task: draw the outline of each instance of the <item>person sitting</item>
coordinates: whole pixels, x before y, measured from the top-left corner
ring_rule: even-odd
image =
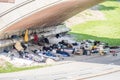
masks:
[[[60,34],[56,34],[55,37],[58,38],[60,37]]]
[[[88,45],[85,45],[84,48],[83,54],[86,55],[91,55],[90,50]]]
[[[45,43],[49,44],[49,42],[48,38],[45,37],[44,40]]]
[[[49,44],[49,41],[47,37],[44,37],[44,35],[42,35],[40,40],[41,42]]]
[[[99,52],[98,49],[97,45],[93,45],[91,51],[93,53],[98,53]]]

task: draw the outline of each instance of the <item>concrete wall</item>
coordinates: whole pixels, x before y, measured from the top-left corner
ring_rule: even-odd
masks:
[[[41,28],[33,30],[34,31],[29,30],[29,36],[30,36],[29,40],[32,40],[33,39],[33,35],[30,34],[33,32],[37,32],[37,33],[40,38],[42,34],[43,35],[47,37],[57,35],[55,34],[62,33],[70,31],[70,29],[66,27],[66,26],[62,24],[63,25],[54,26],[43,29]],[[0,40],[0,51],[3,51],[5,47],[7,50],[8,48],[8,50],[12,48],[12,46],[16,41],[21,40],[19,41],[24,42],[23,37],[18,36],[20,37],[17,39],[10,39],[12,38]],[[54,27],[54,28],[53,29],[53,27]]]
[[[60,2],[60,0],[46,0],[48,1],[44,0],[16,0],[15,3],[11,3],[7,4],[9,3],[5,4],[6,3],[0,3],[0,8],[1,6],[0,11],[1,11],[0,14],[0,34],[1,32],[2,31],[11,25],[22,19],[27,16],[31,15],[31,14],[36,12],[41,9],[41,10],[44,9],[49,6],[53,6],[51,5],[57,2]]]

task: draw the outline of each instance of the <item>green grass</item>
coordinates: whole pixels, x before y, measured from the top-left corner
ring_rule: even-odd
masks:
[[[11,64],[8,62],[4,63],[7,64],[5,66],[1,66],[0,69],[0,73],[2,73],[15,72],[20,71],[33,69],[46,67],[48,66],[52,66],[51,65],[47,65],[39,66],[25,67],[15,67]]]
[[[77,40],[91,39],[98,40],[109,43],[111,45],[120,45],[120,19],[119,21],[120,15],[120,2],[118,2],[113,0],[111,1],[107,1],[101,4],[100,3],[100,7],[99,10],[105,14],[106,20],[102,20],[90,21],[80,24],[72,26],[71,29],[70,35],[71,34],[75,35]]]

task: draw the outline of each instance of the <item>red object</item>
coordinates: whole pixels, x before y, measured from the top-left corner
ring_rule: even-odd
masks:
[[[115,51],[110,51],[111,53],[115,53]]]
[[[34,34],[34,43],[38,43],[38,41],[39,39],[37,34]]]

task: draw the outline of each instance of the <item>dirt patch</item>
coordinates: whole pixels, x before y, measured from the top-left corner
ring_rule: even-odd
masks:
[[[68,27],[70,27],[74,25],[82,23],[87,21],[98,20],[105,20],[106,19],[103,13],[100,11],[98,9],[99,6],[95,6],[90,9],[84,11],[78,14],[71,18],[66,21],[65,22]]]

